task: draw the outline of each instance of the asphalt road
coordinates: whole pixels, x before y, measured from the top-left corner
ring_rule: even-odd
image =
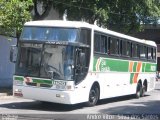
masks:
[[[5,120],[41,120],[73,120],[98,120],[96,119],[102,120],[113,119],[111,120],[118,119],[124,119],[122,120],[131,119],[135,119],[152,120],[156,120],[160,119],[160,82],[157,82],[155,90],[150,92],[146,93],[145,97],[143,97],[139,99],[134,98],[134,96],[128,96],[120,97],[109,99],[101,100],[96,106],[92,107],[87,107],[83,104],[71,105],[66,105],[50,103],[42,103],[38,101],[28,100],[27,99],[15,98],[11,96],[8,96],[0,97],[0,119]]]

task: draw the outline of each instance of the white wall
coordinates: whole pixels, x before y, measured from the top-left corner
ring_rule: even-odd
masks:
[[[17,39],[15,38],[10,38],[0,35],[0,87],[11,87],[12,85],[12,77],[14,73],[15,66],[14,64],[10,62],[9,58],[10,54],[10,47],[11,45],[15,45],[17,41]]]

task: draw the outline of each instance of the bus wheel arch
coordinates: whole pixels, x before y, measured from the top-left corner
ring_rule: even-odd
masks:
[[[97,104],[98,101],[100,96],[100,86],[98,82],[94,82],[90,90],[88,100],[86,103],[87,106],[90,107],[91,107]]]
[[[136,98],[140,98],[142,94],[142,81],[140,79],[137,84],[136,91]]]

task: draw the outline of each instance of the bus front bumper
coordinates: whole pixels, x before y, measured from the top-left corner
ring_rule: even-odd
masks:
[[[42,101],[57,103],[66,104],[75,104],[80,102],[84,102],[82,101],[77,101],[76,97],[75,97],[76,95],[74,91],[62,91],[53,89],[43,88],[32,87],[22,86],[15,86],[14,84],[13,89],[13,95],[16,97],[20,97],[22,98],[35,100]]]

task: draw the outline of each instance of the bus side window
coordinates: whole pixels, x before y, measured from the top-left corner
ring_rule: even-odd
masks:
[[[82,27],[80,34],[80,42],[81,42],[85,44],[90,45],[91,43],[91,30],[83,28]]]
[[[94,51],[96,52],[100,52],[100,35],[99,34],[95,34],[94,37]]]
[[[138,51],[138,58],[140,58],[140,46],[141,45],[137,44],[138,49],[137,53]]]
[[[146,46],[140,45],[140,58],[142,59],[146,59],[147,57],[147,47]]]
[[[127,42],[127,56],[130,57],[131,55],[131,42]]]
[[[148,59],[151,60],[153,59],[153,48],[148,47]]]
[[[156,61],[156,50],[157,49],[153,48],[153,60]]]
[[[139,49],[138,44],[134,43],[132,43],[132,57],[134,58],[138,58],[139,56]]]
[[[108,54],[114,55],[118,55],[119,53],[119,39],[113,37],[109,37],[108,42],[108,51],[109,49]]]
[[[127,50],[126,45],[126,41],[123,41],[122,39],[121,44],[121,50],[122,56],[126,56],[126,52]]]
[[[155,61],[156,59],[156,49],[151,47],[148,47],[148,59],[151,60]]]
[[[122,39],[121,46],[122,52],[122,56],[126,57],[130,57],[131,55],[131,42],[130,42],[123,40]]]
[[[154,52],[152,47],[151,50],[151,59],[153,60],[154,59],[153,54]]]
[[[100,48],[100,52],[103,53],[107,53],[107,37],[103,35],[101,35]]]
[[[102,53],[104,53],[102,54],[107,53],[107,36],[103,35],[102,35],[99,33],[95,33],[94,38],[94,52]]]

